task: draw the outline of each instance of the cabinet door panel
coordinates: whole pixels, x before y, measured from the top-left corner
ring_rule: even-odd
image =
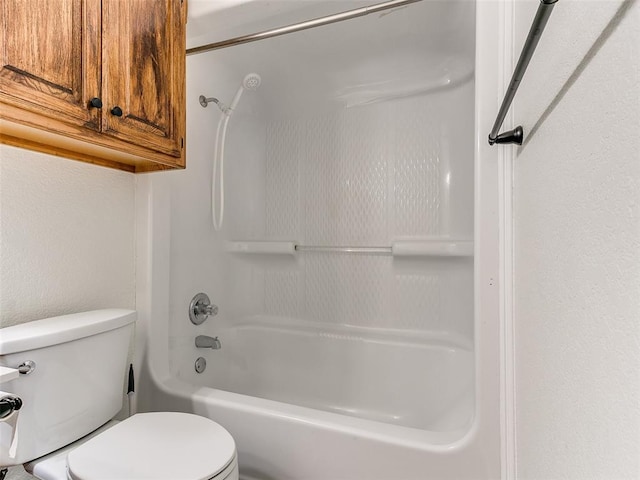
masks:
[[[88,108],[89,99],[100,96],[100,0],[3,0],[0,4],[0,94],[2,101],[61,120],[95,129],[99,128],[99,110]]]
[[[182,0],[103,0],[103,83],[106,101],[103,119],[103,129],[106,133],[139,145],[177,157],[182,155],[184,131],[184,100],[185,6]],[[121,111],[119,116],[110,113],[117,106]]]

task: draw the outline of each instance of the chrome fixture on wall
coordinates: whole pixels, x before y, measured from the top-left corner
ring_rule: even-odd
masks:
[[[196,325],[202,324],[208,317],[217,315],[218,311],[218,306],[211,304],[209,297],[204,293],[198,293],[192,299],[189,306],[189,317],[191,322]]]
[[[204,335],[198,335],[195,340],[195,347],[200,348],[221,349],[221,343],[217,337],[212,337]]]
[[[199,95],[199,102],[202,107],[207,108],[208,104],[212,102],[218,105],[220,105],[220,103],[218,99],[214,97],[208,97],[208,98],[203,95]]]
[[[206,368],[206,359],[202,357],[198,357],[194,365],[195,371],[198,373],[203,373]]]

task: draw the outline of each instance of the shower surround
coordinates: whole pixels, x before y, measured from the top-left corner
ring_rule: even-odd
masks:
[[[241,476],[249,478],[495,478],[500,475],[498,304],[498,157],[485,144],[486,126],[497,99],[495,18],[499,5],[425,1],[365,18],[188,57],[188,170],[139,179],[139,271],[146,272],[137,305],[149,339],[144,365],[149,374],[140,403],[147,409],[181,409],[209,416],[230,430],[238,445]],[[263,79],[259,90],[246,92],[229,122],[225,150],[225,215],[220,232],[211,225],[211,178],[216,126],[222,112],[198,104],[200,94],[228,103],[248,72],[257,72]],[[188,322],[187,308],[192,295],[204,291],[219,308],[219,314],[197,327]],[[264,22],[311,17],[328,6],[311,2],[297,11],[277,2]],[[196,349],[196,335],[219,336],[221,350]],[[195,29],[203,30],[209,14],[196,8]],[[258,20],[239,4],[240,18],[253,28]],[[356,2],[331,2],[335,12],[361,6]],[[203,373],[195,373],[195,358],[204,356],[208,365]],[[256,1],[256,10],[270,8]]]

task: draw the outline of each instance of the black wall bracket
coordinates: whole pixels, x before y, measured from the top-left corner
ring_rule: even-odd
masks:
[[[540,4],[538,8],[517,64],[506,92],[498,114],[488,139],[490,145],[499,144],[514,144],[521,145],[523,141],[523,128],[519,126],[512,130],[510,130],[498,135],[500,129],[522,79],[535,50],[557,0],[540,0]]]
[[[518,126],[514,129],[506,131],[494,138],[489,135],[489,145],[500,144],[513,144],[522,145],[524,134],[522,126]]]

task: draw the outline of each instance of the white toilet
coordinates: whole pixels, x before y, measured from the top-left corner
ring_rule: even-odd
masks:
[[[20,398],[23,407],[0,420],[0,468],[23,464],[28,472],[43,480],[211,480],[238,480],[238,470],[235,442],[229,433],[221,426],[207,418],[186,413],[160,412],[137,414],[119,422],[112,419],[123,406],[128,349],[136,315],[134,310],[108,309],[51,318],[0,329],[0,366],[10,368],[0,369],[0,400],[8,395]],[[22,365],[23,374],[14,372]]]

